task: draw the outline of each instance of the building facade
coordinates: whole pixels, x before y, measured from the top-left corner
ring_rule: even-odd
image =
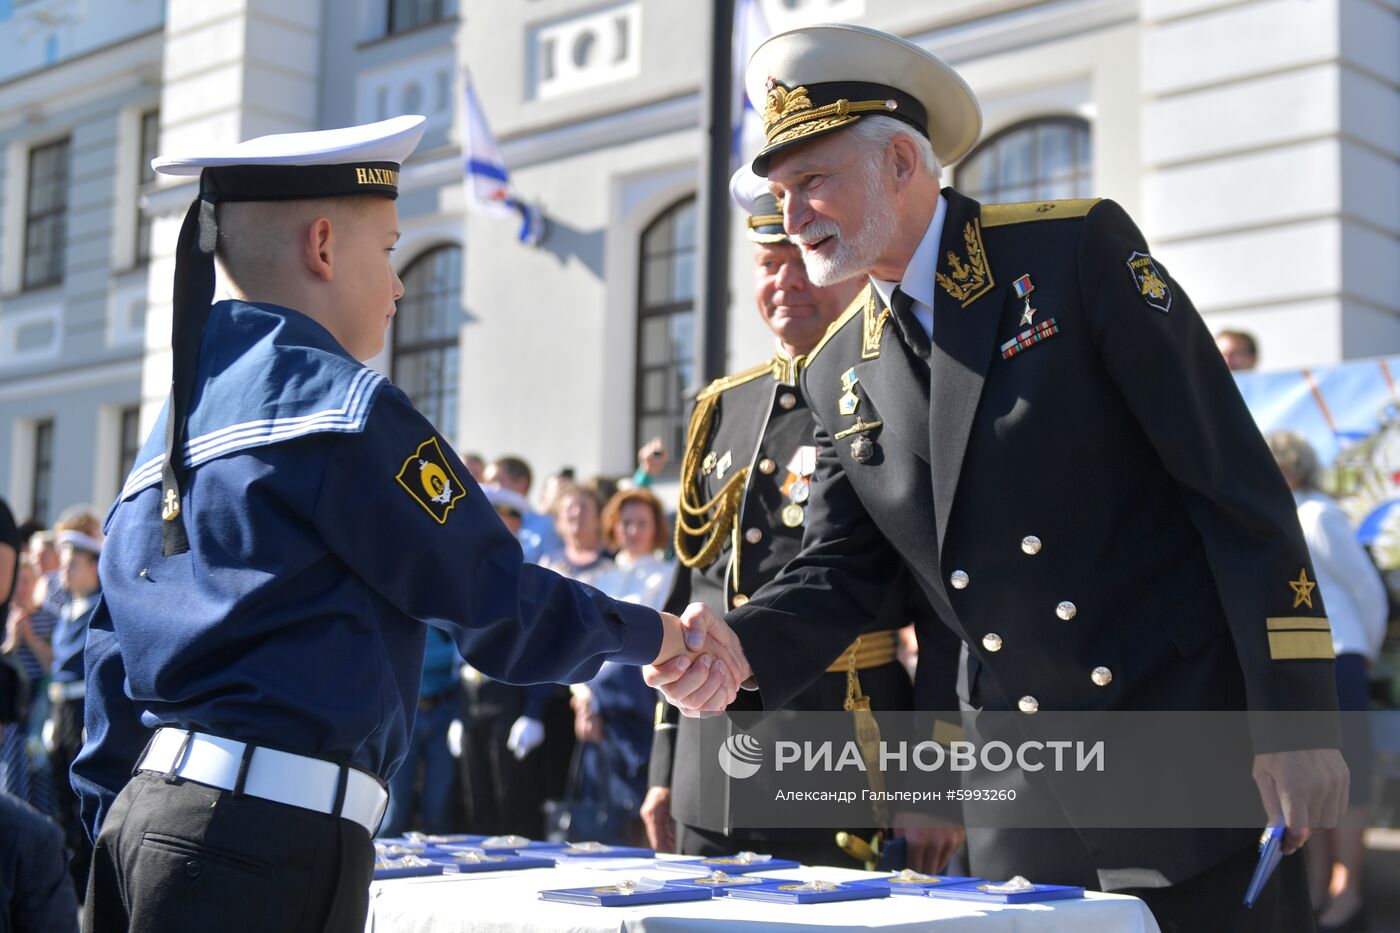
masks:
[[[141,433],[167,390],[171,254],[191,183],[141,174],[141,152],[365,121],[410,111],[429,117],[429,132],[401,176],[403,239],[395,258],[407,288],[385,352],[371,364],[390,375],[464,452],[523,454],[541,473],[572,465],[580,475],[630,473],[640,442],[659,434],[677,451],[690,393],[703,381],[695,368],[700,184],[710,5],[663,0],[130,0],[0,0],[0,141],[6,146],[0,219],[0,439],[0,489],[23,515],[27,505],[111,498],[137,403]],[[931,49],[961,70],[984,106],[984,140],[946,179],[984,202],[1103,195],[1123,203],[1214,327],[1244,327],[1259,336],[1265,368],[1287,368],[1400,351],[1400,0],[757,0],[771,30],[837,19],[888,29]],[[511,221],[464,212],[460,108],[468,73],[521,196],[544,211],[550,231],[539,247],[518,243]],[[771,354],[772,343],[751,303],[750,249],[735,218],[731,251],[728,369],[741,369]]]

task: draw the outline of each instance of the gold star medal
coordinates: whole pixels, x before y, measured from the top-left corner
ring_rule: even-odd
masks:
[[[1024,300],[1024,311],[1020,320],[1020,326],[1028,326],[1032,324],[1036,310],[1030,303],[1029,296],[1034,290],[1035,286],[1031,283],[1030,276],[1026,274],[1013,281],[1013,287],[1018,298]]]

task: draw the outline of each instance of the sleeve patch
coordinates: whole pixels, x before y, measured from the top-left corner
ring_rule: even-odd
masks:
[[[1129,270],[1139,294],[1147,305],[1165,314],[1170,311],[1171,293],[1165,277],[1156,266],[1151,256],[1145,253],[1134,251],[1126,261]]]
[[[441,449],[437,437],[433,436],[424,441],[404,462],[395,478],[399,485],[439,524],[445,524],[448,514],[454,507],[456,502],[466,495],[465,487],[459,480]]]

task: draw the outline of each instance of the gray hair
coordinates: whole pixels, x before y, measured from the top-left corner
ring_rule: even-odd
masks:
[[[1321,471],[1317,455],[1310,443],[1301,435],[1293,431],[1280,430],[1269,433],[1266,438],[1269,447],[1286,479],[1303,490],[1318,490],[1320,486]]]
[[[923,167],[935,177],[941,177],[942,167],[928,138],[903,121],[878,114],[872,114],[863,117],[847,128],[847,132],[867,147],[870,152],[882,154],[895,137],[902,136],[911,140],[919,151]]]

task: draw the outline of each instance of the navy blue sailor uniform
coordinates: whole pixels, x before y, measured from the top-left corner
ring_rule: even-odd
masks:
[[[948,208],[941,234],[931,345],[869,287],[809,356],[802,383],[816,419],[819,450],[804,548],[773,581],[728,614],[754,670],[765,708],[784,705],[834,659],[836,647],[866,622],[896,567],[905,562],[941,621],[965,643],[968,656],[963,703],[984,710],[1335,710],[1328,624],[1290,495],[1202,320],[1123,210],[1109,200],[983,206],[945,187]],[[1104,830],[1026,831],[968,829],[973,871],[993,878],[1018,874],[1122,890],[1180,883],[1233,857],[1248,873],[1255,830]],[[1314,734],[1254,733],[1254,751],[1336,746],[1326,727]],[[1221,781],[1250,782],[1247,751],[1242,770],[1221,775]]]
[[[780,351],[770,361],[713,382],[696,397],[682,467],[675,546],[681,566],[666,604],[667,611],[680,612],[691,602],[701,602],[717,612],[743,604],[800,551],[817,451],[813,437],[814,419],[796,384],[805,357],[794,360]],[[649,785],[671,787],[671,816],[678,823],[677,847],[682,853],[709,856],[757,849],[810,864],[850,864],[850,855],[835,843],[836,830],[734,827],[727,805],[727,777],[716,767],[714,750],[728,721],[687,719],[665,701],[658,703]],[[925,709],[955,709],[956,639],[930,634],[930,644],[920,646],[919,678],[914,685],[897,657],[897,630],[918,610],[909,604],[910,590],[903,584],[892,586],[866,630],[846,639],[850,643],[815,681],[784,701],[793,710],[839,710],[855,703],[874,710],[911,709],[917,692]],[[866,841],[881,827],[844,827]]]
[[[447,632],[471,665],[500,680],[519,683],[588,680],[606,660],[642,665],[657,657],[664,633],[656,611],[611,600],[599,591],[523,562],[521,548],[443,437],[394,385],[356,360],[321,323],[293,309],[249,301],[212,302],[219,205],[225,202],[397,196],[398,167],[422,135],[424,118],[411,115],[361,127],[268,137],[200,155],[155,160],[157,171],[199,176],[199,192],[186,215],[176,248],[171,397],[106,522],[107,539],[99,567],[105,590],[90,622],[87,649],[87,741],[71,775],[96,844],[84,910],[85,930],[362,930],[374,857],[371,841],[387,799],[384,784],[404,759],[419,691],[427,624]]]
[[[650,663],[660,646],[656,612],[609,599],[598,591],[522,561],[520,548],[445,440],[396,387],[349,356],[320,324],[290,309],[230,300],[216,305],[205,338],[186,454],[191,473],[185,508],[192,534],[190,552],[170,559],[160,555],[159,422],[106,522],[107,542],[99,566],[105,589],[89,629],[88,742],[74,774],[94,836],[154,726],[192,729],[342,762],[387,779],[404,755],[419,683],[427,622],[448,632],[474,666],[505,682],[587,681],[605,660]]]

